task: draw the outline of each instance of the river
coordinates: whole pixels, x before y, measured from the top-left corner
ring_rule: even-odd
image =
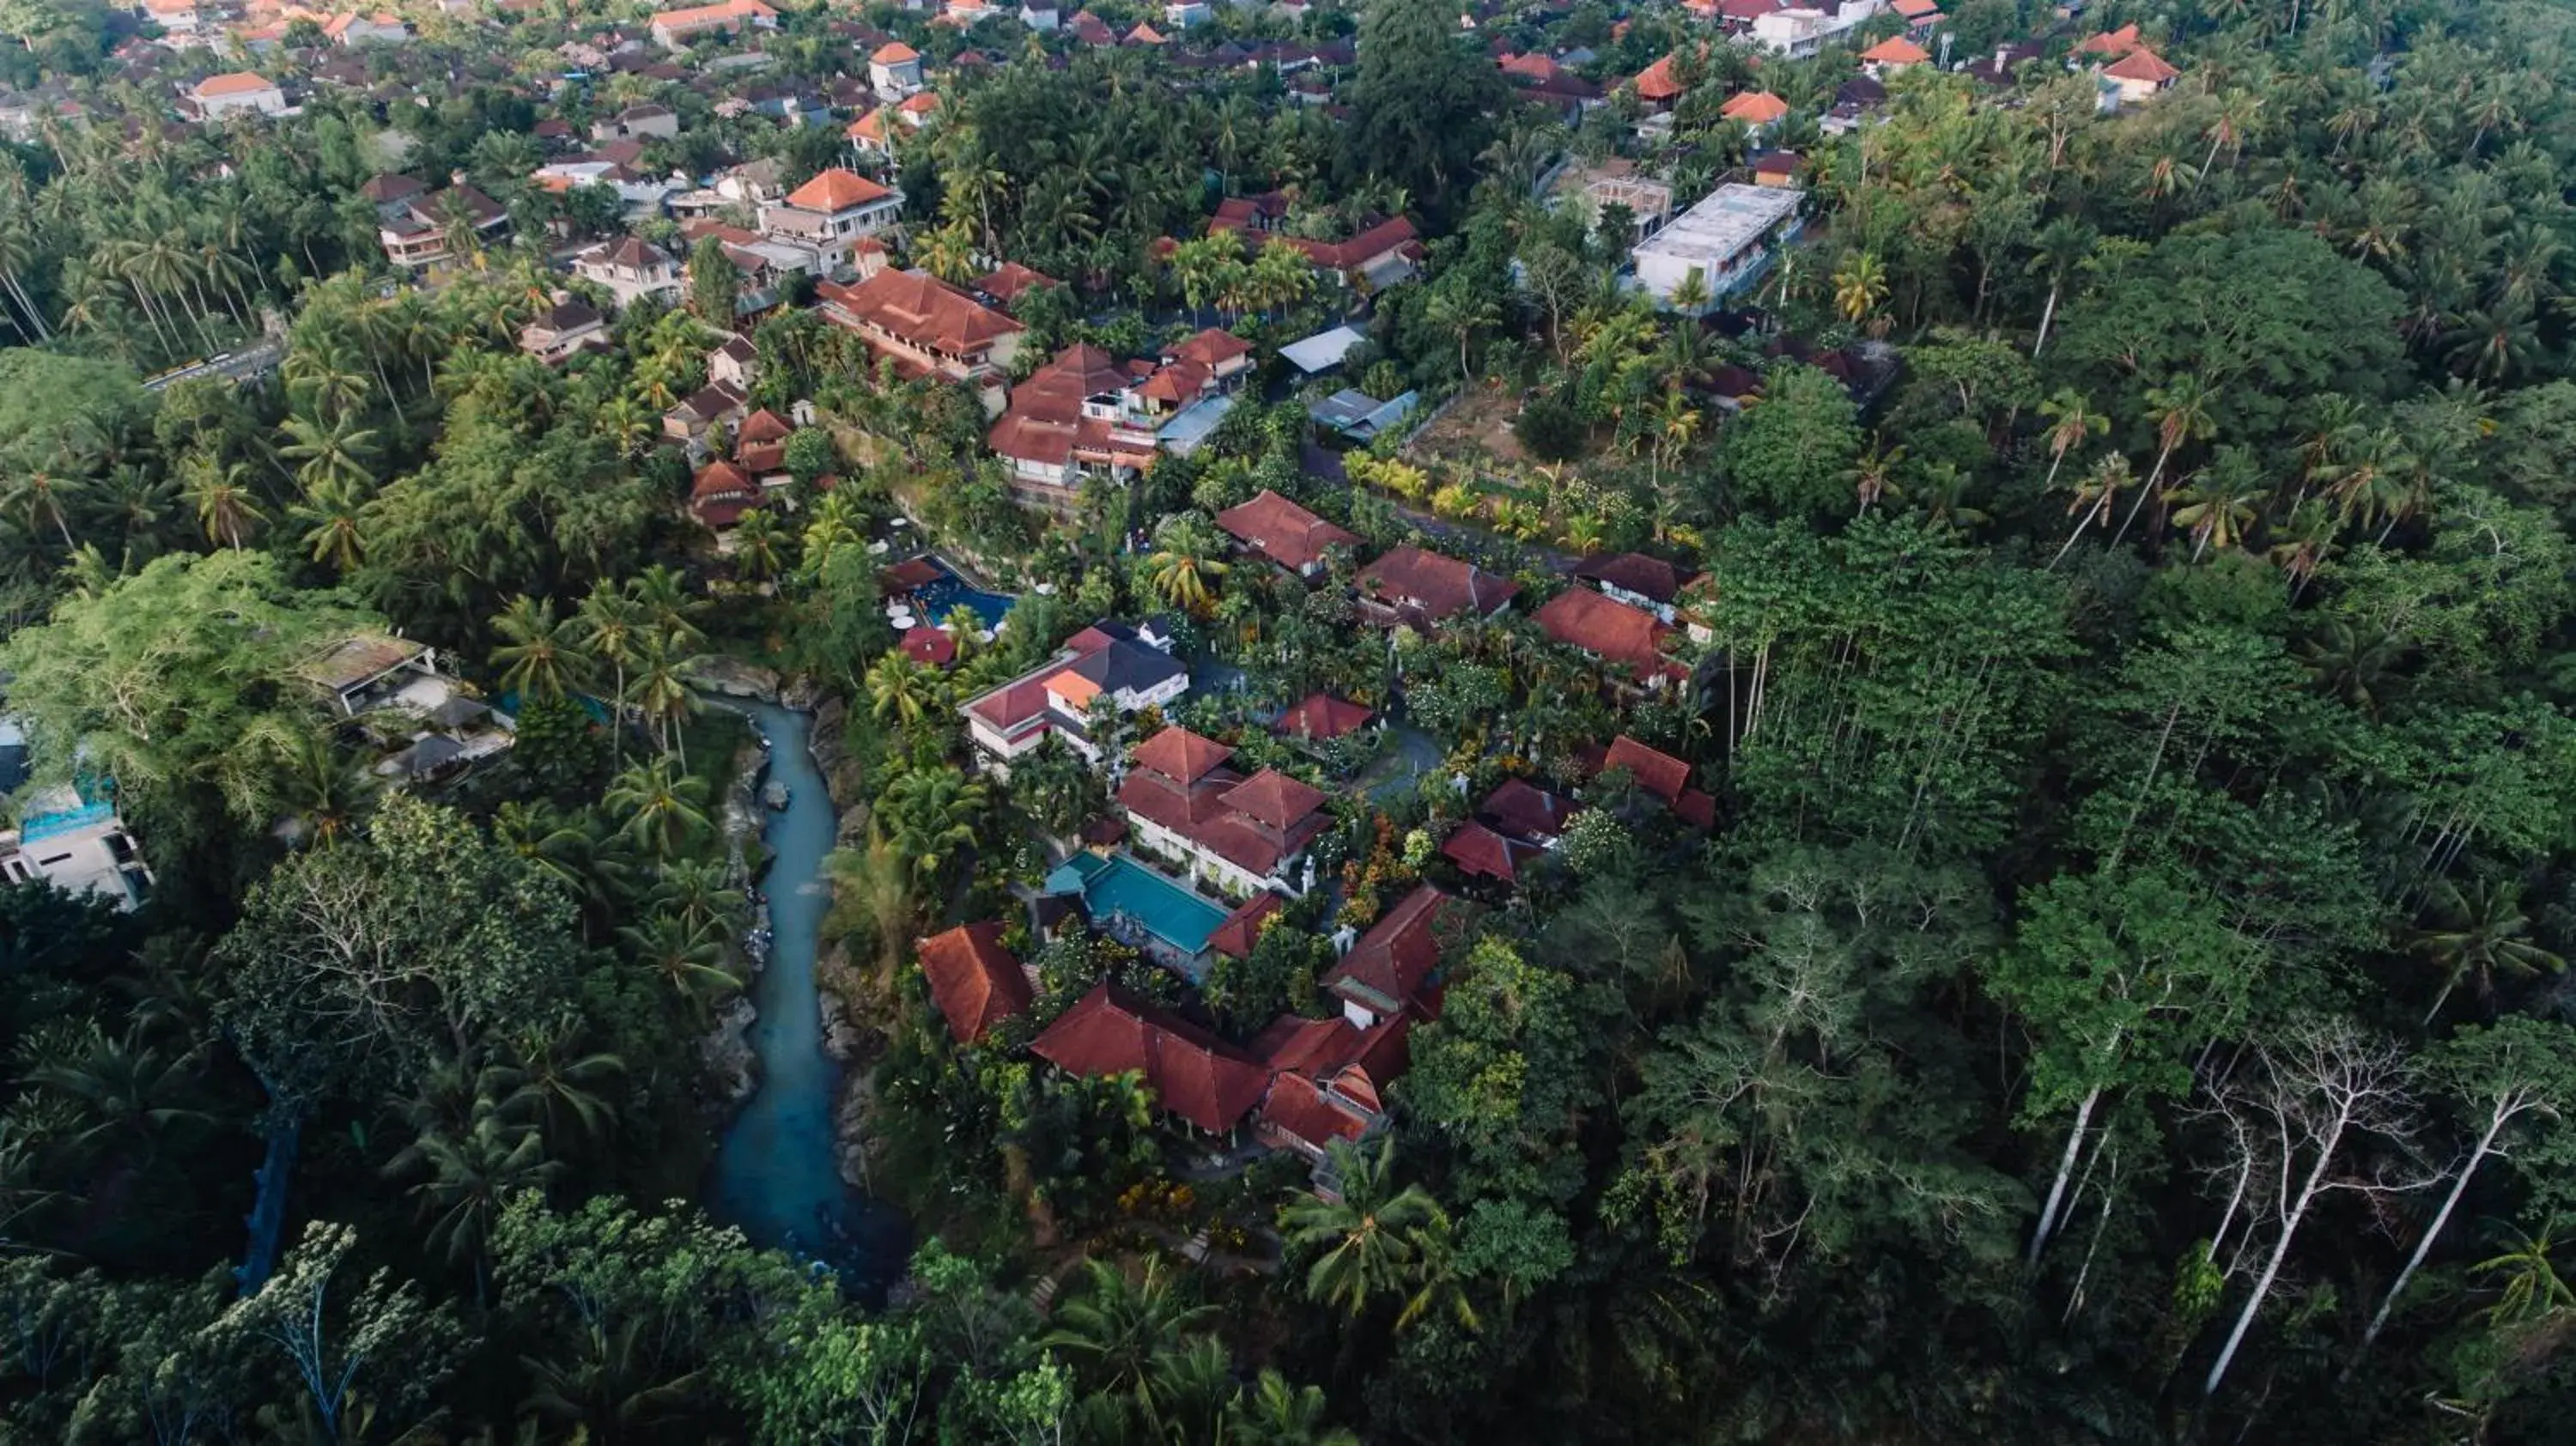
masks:
[[[748,1045],[760,1063],[760,1084],[725,1131],[713,1168],[709,1192],[718,1218],[741,1227],[754,1242],[829,1263],[855,1295],[876,1301],[902,1273],[909,1252],[909,1229],[899,1212],[848,1187],[840,1176],[834,1117],[843,1070],[825,1051],[815,974],[821,927],[831,899],[824,863],[836,839],[837,815],[809,745],[810,716],[772,703],[727,703],[746,714],[768,745],[763,784],[774,780],[789,788],[789,807],[768,813],[763,836],[772,858],[760,884],[768,900],[772,942],[767,964],[750,986],[757,1017],[748,1030]]]

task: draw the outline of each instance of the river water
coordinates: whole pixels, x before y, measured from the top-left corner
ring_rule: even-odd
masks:
[[[748,1044],[760,1063],[760,1083],[721,1139],[710,1185],[713,1212],[758,1243],[829,1264],[854,1294],[878,1300],[903,1271],[910,1244],[908,1227],[896,1210],[849,1188],[841,1178],[833,1119],[843,1070],[825,1051],[815,972],[822,922],[831,901],[824,863],[836,836],[837,816],[809,746],[810,715],[769,703],[729,704],[746,714],[768,745],[762,784],[777,781],[790,790],[787,809],[768,812],[763,837],[772,857],[760,886],[766,895],[773,938],[768,961],[749,989],[758,1015],[748,1031]]]

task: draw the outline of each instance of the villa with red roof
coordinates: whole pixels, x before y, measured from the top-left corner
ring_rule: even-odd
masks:
[[[761,230],[773,238],[814,251],[820,260],[820,271],[826,275],[849,264],[855,243],[896,226],[903,203],[903,194],[846,168],[834,167],[821,172],[778,202],[762,205],[759,216]]]
[[[1553,846],[1580,805],[1516,778],[1498,785],[1442,845],[1441,854],[1468,876],[1486,878],[1508,887],[1518,885],[1526,867]]]
[[[1356,600],[1361,620],[1378,627],[1406,626],[1423,633],[1436,632],[1441,624],[1455,619],[1491,617],[1503,611],[1520,590],[1517,583],[1483,571],[1473,565],[1407,544],[1389,550],[1356,574]]]
[[[1009,479],[1025,499],[1066,512],[1076,505],[1082,478],[1094,474],[1122,481],[1134,477],[1155,461],[1162,403],[1142,392],[1154,369],[1122,366],[1097,346],[1078,342],[1010,389],[1009,406],[987,432],[987,446],[1008,465]]]
[[[1000,943],[1001,925],[993,921],[964,925],[917,942],[918,958],[933,1000],[959,1044],[973,1044],[1005,1019],[1027,1012],[1035,995],[1031,975]]]
[[[652,18],[648,26],[655,40],[667,50],[680,51],[695,41],[713,35],[733,35],[748,29],[776,29],[779,13],[761,0],[725,0],[721,3],[663,12]]]
[[[1376,715],[1368,707],[1317,691],[1286,710],[1271,726],[1272,732],[1281,737],[1311,744],[1327,742],[1356,733],[1368,726]]]
[[[1715,826],[1715,802],[1712,796],[1690,785],[1690,766],[1683,760],[1650,747],[1622,734],[1615,739],[1603,759],[1602,767],[1624,769],[1632,776],[1641,794],[1656,800],[1693,828],[1705,830]]]
[[[1091,711],[1103,697],[1122,715],[1170,705],[1188,691],[1188,670],[1171,656],[1172,638],[1148,626],[1141,629],[1106,620],[1080,632],[1052,658],[1034,670],[966,701],[961,708],[982,766],[1006,777],[1009,762],[1037,747],[1051,732],[1087,762],[1100,763],[1103,749],[1089,734]]]
[[[1887,38],[1862,51],[1859,57],[1862,64],[1871,74],[1882,76],[1930,63],[1930,53],[1910,38],[1900,35]]]
[[[187,93],[200,119],[210,121],[245,113],[282,115],[287,108],[283,91],[273,82],[253,72],[235,72],[211,76],[199,83]]]
[[[1001,412],[1006,392],[1001,379],[1016,352],[1023,325],[924,272],[888,268],[848,286],[826,281],[817,286],[820,314],[828,321],[857,332],[875,354],[892,360],[900,371],[913,377],[936,376],[975,387],[990,416]]]
[[[1065,1071],[1090,1078],[1139,1073],[1163,1110],[1205,1134],[1229,1135],[1259,1104],[1270,1087],[1270,1072],[1247,1052],[1114,982],[1102,981],[1031,1042],[1031,1053]]]
[[[1768,91],[1745,91],[1730,97],[1720,108],[1720,117],[1739,121],[1756,132],[1786,117],[1790,108],[1782,98]]]
[[[1663,647],[1676,630],[1649,612],[1579,586],[1560,593],[1537,611],[1535,621],[1548,637],[1620,667],[1621,686],[1627,690],[1659,691],[1687,680],[1689,667],[1664,655]]]
[[[1632,82],[1640,101],[1653,110],[1667,109],[1683,95],[1686,88],[1675,75],[1674,56],[1668,55],[1655,61],[1638,74]]]
[[[1296,862],[1328,826],[1324,792],[1278,770],[1266,768],[1248,778],[1226,766],[1236,750],[1173,725],[1138,746],[1116,797],[1141,846],[1185,862],[1192,880],[1209,878],[1239,897],[1267,889],[1299,897],[1312,885],[1311,868],[1300,873]]]
[[[1266,488],[1252,499],[1215,515],[1216,525],[1236,541],[1244,552],[1263,559],[1302,578],[1312,579],[1323,571],[1327,548],[1359,546],[1360,538],[1277,493]]]
[[[2138,45],[2116,60],[2097,69],[2098,82],[2104,86],[2104,109],[2145,103],[2173,85],[2180,75],[2180,71],[2144,45]]]
[[[870,86],[878,95],[891,102],[900,100],[920,91],[924,84],[922,58],[916,50],[897,39],[884,44],[870,55],[868,69]]]

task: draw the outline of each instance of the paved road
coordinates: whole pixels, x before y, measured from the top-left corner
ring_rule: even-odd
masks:
[[[285,352],[285,342],[280,339],[264,339],[217,360],[204,362],[158,375],[143,382],[145,389],[157,392],[179,381],[221,376],[237,385],[262,378],[279,367]]]

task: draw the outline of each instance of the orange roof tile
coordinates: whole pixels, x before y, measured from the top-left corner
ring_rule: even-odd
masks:
[[[798,209],[829,214],[858,208],[883,200],[892,194],[887,188],[846,168],[832,167],[821,172],[788,195],[785,203]]]
[[[1740,120],[1749,125],[1768,125],[1788,115],[1789,107],[1783,99],[1767,91],[1747,91],[1733,96],[1720,107],[1720,115],[1725,118]]]
[[[275,88],[271,81],[255,73],[247,72],[236,72],[213,76],[201,81],[192,93],[201,98],[219,96],[248,94]]]
[[[960,1043],[972,1043],[1002,1020],[1027,1011],[1034,993],[1018,963],[1000,943],[1001,925],[985,922],[961,926],[918,942],[919,961],[936,1004]]]

